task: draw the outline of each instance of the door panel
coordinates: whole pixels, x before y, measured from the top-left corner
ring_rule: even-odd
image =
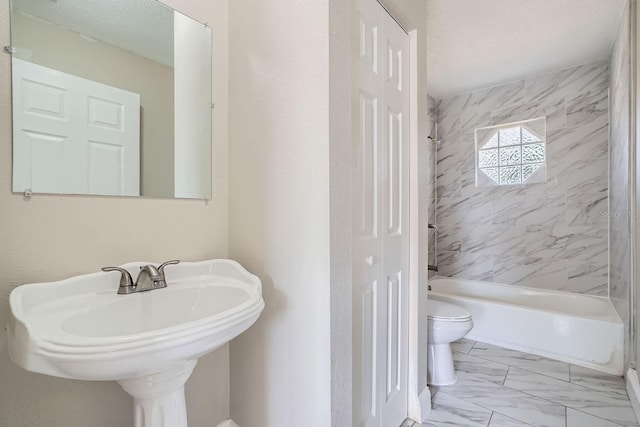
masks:
[[[406,419],[408,396],[407,384],[408,364],[408,285],[407,281],[409,264],[409,238],[408,234],[409,210],[408,184],[409,180],[408,159],[409,131],[409,38],[389,14],[383,13],[383,27],[385,51],[385,67],[388,72],[383,84],[383,99],[386,115],[383,144],[386,182],[383,198],[386,225],[383,240],[383,275],[389,285],[386,304],[385,375],[387,382],[383,408],[381,408],[382,427],[390,427],[399,425]]]
[[[32,152],[32,160],[28,166],[34,170],[30,173],[32,179],[33,185],[45,190],[42,191],[53,191],[58,188],[66,187],[65,172],[63,168],[67,151],[67,144],[68,140],[63,136],[35,132],[25,131],[23,133],[26,144]]]
[[[22,192],[27,189],[44,193],[131,195],[139,195],[140,155],[140,96],[136,94],[64,73],[13,57],[14,161],[13,191]]]
[[[387,277],[387,362],[386,371],[387,375],[386,380],[386,391],[385,402],[389,402],[400,391],[402,376],[402,365],[400,362],[400,352],[402,331],[401,326],[401,306],[400,302],[401,294],[401,277],[402,273],[398,272],[396,276]]]
[[[91,194],[98,194],[139,195],[140,179],[140,120],[139,95],[102,85],[83,82],[83,86],[88,106],[86,129],[89,147],[95,155],[91,157],[92,162],[88,177],[89,181],[89,190]]]
[[[123,174],[124,170],[123,165],[124,151],[122,146],[106,144],[99,141],[89,141],[89,190],[90,194],[123,194],[124,190],[123,181],[124,181]]]
[[[407,415],[408,311],[408,296],[406,279],[408,270],[408,238],[405,225],[408,221],[408,99],[408,36],[375,0],[360,0],[359,29],[359,90],[358,94],[359,120],[358,136],[354,141],[353,195],[353,223],[354,355],[354,427],[398,427]]]
[[[388,213],[387,230],[388,236],[399,236],[401,233],[402,215],[402,187],[403,183],[402,168],[402,113],[389,109],[387,113],[388,138],[387,142],[388,151],[387,155],[388,185],[387,193],[389,197],[388,204]]]
[[[377,306],[377,282],[374,281],[371,285],[370,289],[364,293],[363,298],[363,364],[363,394],[363,411],[374,418],[377,416],[378,406],[377,392],[378,386],[378,380],[376,364],[377,344],[377,331],[373,326],[378,315]]]
[[[359,187],[360,191],[359,198],[361,204],[360,209],[361,214],[359,223],[361,237],[376,238],[378,234],[378,214],[377,210],[378,200],[378,157],[377,153],[378,149],[378,130],[379,124],[377,104],[377,99],[370,94],[364,93],[362,90],[360,94],[361,128],[361,133],[360,146],[358,151]]]
[[[22,112],[34,115],[61,120],[68,120],[68,110],[67,91],[65,88],[54,85],[45,84],[41,82],[35,81],[25,78],[22,83]]]
[[[380,362],[384,339],[380,338],[381,317],[385,313],[381,306],[386,291],[380,288],[382,282],[382,233],[380,188],[382,181],[380,160],[381,156],[383,124],[381,118],[381,101],[382,93],[380,84],[379,61],[383,56],[381,40],[382,26],[376,1],[363,1],[359,16],[359,56],[360,80],[358,97],[359,113],[359,128],[358,137],[354,142],[353,192],[354,196],[353,215],[353,292],[354,303],[353,308],[354,382],[354,427],[380,427],[380,389],[385,386],[384,371],[381,367]]]

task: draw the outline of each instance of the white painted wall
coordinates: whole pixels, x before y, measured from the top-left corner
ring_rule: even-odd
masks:
[[[211,191],[211,150],[210,146],[211,126],[208,118],[210,114],[209,108],[212,101],[212,90],[209,72],[211,65],[211,55],[203,55],[202,52],[211,51],[211,33],[180,13],[174,13],[174,55],[175,125],[175,196],[182,198],[207,198]]]
[[[20,194],[11,194],[11,134],[10,57],[0,53],[0,209],[1,215],[0,227],[0,324],[5,324],[8,308],[7,295],[16,286],[23,283],[60,279],[78,274],[96,271],[103,266],[139,259],[171,259],[198,260],[227,256],[227,112],[226,108],[227,0],[165,0],[169,4],[200,20],[209,22],[216,30],[216,43],[212,51],[217,70],[213,82],[220,105],[214,112],[212,192],[214,198],[209,202],[190,200],[159,200],[104,197],[39,195],[27,201]],[[132,403],[130,398],[117,384],[63,380],[27,372],[13,364],[8,358],[4,332],[0,336],[0,426],[95,427],[128,426],[132,424]],[[187,399],[190,427],[211,427],[228,417],[228,350],[226,346],[201,360],[187,386]],[[9,5],[7,0],[0,0],[0,45],[9,45]]]
[[[357,127],[351,126],[358,122],[359,108],[358,102],[352,104],[353,75],[358,76],[357,62],[358,58],[353,55],[352,42],[359,40],[358,16],[354,12],[358,1],[329,0],[329,98],[330,118],[329,122],[330,176],[330,223],[331,249],[330,253],[331,359],[331,426],[352,426],[353,367],[352,294],[352,169],[353,139],[358,137]]]
[[[329,213],[329,68],[328,1],[268,1],[233,0],[229,2],[230,78],[229,205],[230,256],[261,278],[266,308],[255,325],[231,343],[231,417],[241,426],[279,427],[301,425],[309,427],[331,426],[330,384]]]

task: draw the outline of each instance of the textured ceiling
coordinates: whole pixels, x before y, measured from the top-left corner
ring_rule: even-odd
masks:
[[[428,0],[428,82],[430,94],[436,98],[441,99],[472,90],[491,86],[608,57],[623,11],[625,0]]]
[[[173,10],[154,0],[13,0],[13,8],[62,26],[90,37],[122,48],[166,65],[173,66]]]

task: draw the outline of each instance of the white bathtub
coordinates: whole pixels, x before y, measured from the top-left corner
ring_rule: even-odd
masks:
[[[428,282],[431,287],[430,298],[452,303],[466,308],[472,313],[474,327],[466,338],[517,350],[527,352],[618,375],[623,374],[623,324],[609,299],[570,293],[435,276]]]

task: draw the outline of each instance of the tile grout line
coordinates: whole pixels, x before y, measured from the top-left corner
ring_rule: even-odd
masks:
[[[562,404],[544,397],[533,395],[526,391],[520,390],[504,385],[508,377],[511,373],[510,371],[512,367],[520,370],[524,372],[555,380],[561,381],[585,392],[603,392],[609,394],[619,394],[623,397],[622,393],[617,393],[613,390],[608,390],[608,386],[604,385],[605,390],[580,384],[574,383],[573,380],[575,366],[567,362],[568,368],[569,380],[567,381],[524,368],[503,363],[468,353],[466,354],[481,361],[485,361],[502,365],[507,366],[507,371],[500,387],[520,393],[534,399],[564,408],[565,416],[565,427],[568,425],[568,410],[570,409],[584,415],[600,420],[609,422],[614,425],[623,427],[627,424],[620,424],[619,421],[615,421],[585,412],[580,408],[576,408]],[[469,404],[477,406],[491,412],[489,423],[490,424],[496,412],[501,415],[509,418],[513,417],[474,402],[470,402],[457,396],[453,393],[449,393],[445,390],[441,390],[447,395],[449,395]],[[467,372],[468,375],[484,382],[491,383],[491,381],[478,377],[472,373]],[[517,418],[515,419],[528,425],[528,421],[521,420]],[[477,340],[472,346],[470,351],[477,345]],[[419,427],[419,424],[413,427]],[[553,359],[544,358],[549,360]]]
[[[501,362],[485,357],[469,354],[468,353],[469,356],[476,357],[485,361],[512,367],[532,373],[561,381],[567,382],[569,382],[553,376],[538,372],[525,368],[508,364],[508,363]],[[561,363],[567,363],[565,362],[558,362]]]
[[[514,366],[508,365],[507,373],[506,374],[504,379],[502,383],[502,387],[503,387],[510,390],[522,393],[533,398],[542,400],[551,404],[564,407],[565,413],[565,427],[567,423],[566,420],[567,406],[551,400],[537,396],[531,394],[524,391],[515,389],[508,386],[504,385],[508,376],[510,372],[510,369]],[[513,367],[517,369],[519,368],[517,367]]]
[[[443,391],[444,394],[455,398],[459,400],[463,401],[468,404],[476,406],[486,410],[492,413],[497,411],[495,411],[480,404],[471,402],[466,399],[461,398],[456,396],[453,394],[447,393]],[[506,416],[506,415],[499,413],[502,415]]]
[[[476,357],[483,360],[507,366],[511,366],[517,369],[525,370],[525,371],[544,376],[550,378],[566,382],[570,382],[571,381],[566,381],[556,377],[542,373],[530,370],[530,369],[517,366],[511,365],[507,363],[497,361],[489,358],[485,356],[479,356],[474,354],[468,353],[469,356]],[[541,356],[533,355],[541,358],[547,359],[543,361],[549,361],[559,363],[565,363],[570,366],[572,365],[567,362],[558,361]],[[528,354],[529,353],[520,352],[524,354]],[[504,356],[509,358],[511,356]],[[530,361],[533,362],[539,362],[537,361]],[[515,349],[510,351],[516,351]],[[569,374],[570,377],[570,371]],[[506,349],[509,350],[511,349]]]
[[[567,413],[567,409],[571,409],[585,414],[589,416],[604,420],[609,422],[615,425],[620,425],[618,426],[625,427],[619,423],[612,420],[596,416],[588,413],[576,408],[562,404],[544,397],[537,396],[529,393],[526,391],[515,389],[511,387],[507,386],[502,386],[511,390],[525,394],[530,397],[548,402],[555,405],[561,406],[565,408],[565,414]],[[583,388],[587,388],[575,383],[574,385]],[[587,390],[593,390],[592,388]]]
[[[621,424],[618,422],[606,419],[596,415],[590,414],[579,409],[566,407],[568,408],[566,409],[572,409],[573,411],[580,412],[580,413],[590,417],[597,418],[598,420],[602,420],[621,427],[625,427],[625,424]],[[568,413],[567,415],[567,421],[568,419]]]
[[[507,371],[501,385],[504,387],[504,385],[509,374],[511,367],[512,366],[508,366]]]
[[[578,366],[570,363],[570,383],[584,387],[593,390],[597,391],[601,391],[600,388],[602,384],[594,386],[588,385],[584,385],[573,381],[573,369]],[[626,387],[624,387],[624,379],[622,384],[624,388],[621,390],[614,390],[612,389],[608,392],[617,393],[624,396],[629,397],[626,391]],[[593,370],[600,373],[604,375],[610,375],[617,378],[619,376],[595,370]],[[590,368],[582,367],[588,369],[594,369]]]
[[[573,386],[581,389],[581,391],[590,392],[597,392],[602,393],[617,394],[623,396],[623,394],[612,390],[603,390],[587,386],[580,384],[569,382],[547,375],[539,373],[525,369],[515,366],[512,367],[535,375],[545,376],[543,377],[549,378],[553,380],[562,381]],[[508,388],[512,387],[504,386]],[[517,390],[516,388],[512,390]],[[628,395],[627,398],[628,400]]]
[[[501,412],[486,407],[482,405],[477,403],[471,402],[466,399],[461,398],[449,393],[443,392],[443,393],[463,401],[468,404],[477,406],[486,410],[492,412],[492,418],[494,413],[497,413],[507,418],[513,419],[519,422],[528,426],[533,426],[529,421],[525,421],[515,417],[512,415],[508,415]],[[536,398],[541,400],[545,400],[535,397],[537,396],[532,396],[527,394],[528,396]],[[558,404],[554,402],[548,402],[560,406],[564,406]],[[522,393],[525,394],[527,393]],[[566,414],[566,409],[565,412]]]
[[[514,368],[522,370],[527,372],[530,373],[546,377],[552,379],[559,380],[557,381],[562,381],[566,383],[571,384],[570,381],[565,381],[565,380],[542,373],[530,370],[530,369],[514,366]]]
[[[493,418],[493,417],[495,413],[495,411],[492,411],[486,427],[489,427]]]

